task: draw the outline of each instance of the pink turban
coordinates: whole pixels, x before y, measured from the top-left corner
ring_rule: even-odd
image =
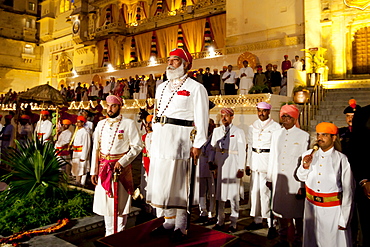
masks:
[[[257,104],[257,108],[262,109],[267,109],[269,110],[273,107],[271,105],[265,102],[261,102]]]
[[[234,110],[231,108],[224,108],[221,110],[221,114],[227,114],[231,116],[235,115],[234,114]]]
[[[280,111],[280,117],[281,119],[282,115],[287,114],[292,117],[296,119],[298,119],[299,115],[299,110],[296,105],[287,105],[287,104],[283,106],[282,107]]]
[[[106,102],[109,104],[116,104],[123,105],[122,99],[119,97],[115,95],[110,95],[106,98]]]
[[[188,69],[191,69],[191,66],[193,58],[192,57],[190,53],[180,48],[176,48],[178,49],[174,49],[168,54],[171,56],[175,56],[179,57],[183,59],[187,62],[189,63],[189,65]]]

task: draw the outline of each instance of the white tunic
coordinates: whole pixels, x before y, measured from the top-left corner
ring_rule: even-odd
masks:
[[[251,87],[253,86],[253,82],[254,74],[253,69],[250,67],[244,67],[240,69],[239,73],[240,75],[244,73],[246,74],[246,76],[240,77],[240,90],[245,90],[248,92]]]
[[[312,162],[309,169],[304,169],[302,163],[297,171],[297,176],[299,180],[306,183],[306,186],[316,193],[327,193],[342,192],[342,201],[340,206],[324,207],[314,205],[306,199],[304,214],[304,229],[303,246],[334,246],[338,247],[345,246],[351,246],[350,234],[349,230],[338,230],[338,226],[349,227],[350,218],[352,207],[354,191],[354,182],[350,165],[346,156],[332,148],[324,153],[321,149],[314,153]],[[313,151],[309,150],[302,154],[302,158]]]
[[[58,139],[55,144],[55,148],[61,147],[65,146],[65,145],[70,143],[72,136],[72,132],[68,129],[64,130],[63,130],[58,137]]]
[[[77,150],[73,150],[72,159],[72,168],[71,172],[73,176],[81,176],[87,174],[88,171],[89,173],[90,167],[90,160],[91,140],[91,136],[88,131],[84,128],[80,128],[82,129],[78,129],[73,142],[73,149],[77,148]],[[80,161],[80,160],[84,160],[85,161]]]
[[[239,195],[243,196],[240,190],[241,179],[236,177],[238,170],[244,169],[246,160],[246,138],[243,130],[231,124],[229,130],[225,129],[225,125],[214,129],[211,144],[214,149],[214,151],[209,160],[212,161],[218,166],[217,175],[216,196],[216,200],[226,201],[228,200],[239,201]]]
[[[159,85],[156,93],[156,97],[159,116],[164,115],[171,118],[193,121],[197,132],[193,145],[190,139],[190,134],[194,127],[180,126],[180,125],[153,123],[152,143],[150,152],[151,156],[151,164],[148,179],[148,190],[147,201],[154,206],[164,208],[186,208],[189,189],[189,160],[191,147],[199,148],[207,141],[208,123],[208,117],[209,105],[207,92],[203,85],[188,77],[178,90],[172,92],[168,81]],[[173,100],[169,100],[173,95]]]
[[[271,142],[269,163],[268,164],[268,168],[267,181],[272,182],[272,209],[275,215],[284,218],[303,218],[303,208],[304,200],[297,200],[296,195],[299,189],[304,187],[303,183],[296,180],[295,174],[300,162],[301,154],[308,149],[309,141],[309,134],[306,132],[294,126],[290,129],[282,128],[273,132]]]
[[[141,151],[142,147],[142,142],[136,125],[134,121],[120,115],[113,119],[106,119],[99,121],[94,133],[94,142],[92,152],[91,170],[90,175],[98,175],[99,161],[99,153],[108,154],[121,154],[126,153],[117,161],[124,167],[130,165],[131,163]],[[99,215],[110,216],[114,216],[114,199],[109,197],[106,193],[105,189],[101,186],[100,178],[98,178],[98,184],[95,188],[93,211],[94,212]],[[130,213],[131,197],[120,182],[118,189],[119,191],[118,196],[119,200],[118,211],[118,215],[125,215]],[[113,194],[114,192],[113,180],[112,182]]]
[[[35,129],[35,133],[37,136],[38,132],[40,134],[42,134],[42,140],[45,141],[50,139],[51,137],[52,129],[52,125],[51,121],[47,120],[42,120],[38,121]]]

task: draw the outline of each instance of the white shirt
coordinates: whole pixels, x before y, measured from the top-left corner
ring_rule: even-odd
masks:
[[[42,134],[42,140],[45,140],[50,139],[52,131],[52,125],[51,121],[47,120],[40,120],[39,122],[38,120],[35,130],[36,135],[38,133]]]
[[[226,79],[225,78],[230,75],[230,77],[224,81],[224,83],[233,84],[235,84],[236,80],[236,78],[238,78],[235,72],[233,71],[229,72],[228,70],[223,74],[222,79]]]

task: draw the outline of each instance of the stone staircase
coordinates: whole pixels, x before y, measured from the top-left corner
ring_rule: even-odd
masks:
[[[345,114],[344,116],[343,111],[348,105],[348,101],[353,98],[357,101],[357,104],[361,106],[365,106],[370,104],[370,87],[365,88],[348,88],[332,89],[328,89],[326,96],[321,104],[318,112],[314,118],[311,122],[310,127],[311,133],[315,133],[315,127],[318,123],[326,121],[327,122],[332,122],[339,127],[347,126],[345,119]]]

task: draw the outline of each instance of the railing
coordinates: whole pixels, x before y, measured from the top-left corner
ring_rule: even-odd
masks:
[[[311,119],[312,121],[320,108],[320,104],[324,99],[326,92],[326,90],[320,82],[318,81],[315,85],[312,91],[310,91],[310,98],[309,102],[303,104],[301,108],[301,112],[299,120],[301,128],[302,129],[306,131],[311,131],[310,127]]]

